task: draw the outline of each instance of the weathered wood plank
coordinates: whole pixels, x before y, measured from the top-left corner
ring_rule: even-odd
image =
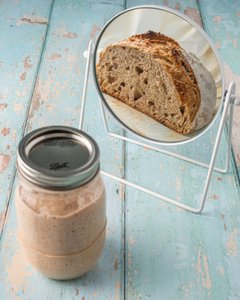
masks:
[[[0,294],[2,299],[123,299],[125,292],[128,299],[240,299],[239,276],[239,223],[238,219],[239,203],[239,187],[235,181],[233,173],[223,176],[216,173],[213,177],[207,201],[206,212],[201,217],[184,212],[129,188],[125,196],[123,189],[117,184],[106,180],[108,195],[108,214],[109,218],[107,240],[103,256],[95,270],[82,278],[74,281],[62,282],[48,280],[33,270],[22,258],[19,247],[16,243],[16,218],[12,194],[7,221],[0,247]],[[87,1],[81,2],[60,0],[55,3],[49,34],[43,57],[27,124],[27,131],[41,126],[53,124],[64,124],[76,127],[78,123],[80,96],[82,89],[85,62],[82,55],[90,36],[94,37],[104,22],[124,7],[123,1]],[[128,144],[126,158],[127,178],[181,200],[187,198],[190,203],[196,203],[199,199],[206,172],[202,169],[165,156],[150,152]],[[88,96],[87,116],[84,128],[97,139],[102,151],[102,164],[104,168],[118,175],[124,174],[124,145],[118,141],[107,138],[103,130],[102,121],[99,113],[95,88],[91,80]],[[212,130],[206,136],[183,148],[180,152],[208,160],[210,156],[210,147],[213,143],[216,131]],[[200,24],[200,16],[195,1],[166,1],[154,1],[175,8],[195,19]],[[44,26],[44,19],[24,17],[21,21],[30,26]],[[224,139],[218,162],[223,165],[226,143]],[[139,1],[128,1],[128,7],[145,3]],[[0,112],[6,113],[6,101],[0,104]],[[3,126],[2,135],[9,136],[7,126]],[[126,269],[126,291],[124,291],[124,269]],[[34,4],[39,7],[43,6],[42,1]],[[115,130],[121,131],[118,127],[113,125]],[[13,155],[16,148],[11,148]],[[27,60],[26,66],[32,63]],[[126,264],[123,255],[125,250]],[[23,81],[25,76],[20,74]],[[41,43],[36,41],[37,47]],[[22,117],[26,116],[26,109]],[[124,218],[126,213],[126,227]],[[124,196],[127,201],[124,205]]]
[[[239,1],[235,0],[230,2],[228,1],[222,1],[220,6],[218,1],[211,1],[211,2],[203,0],[199,2],[201,12],[206,30],[214,42],[222,59],[224,62],[225,75],[227,84],[234,80],[237,85],[237,95],[240,95],[240,62],[238,58],[240,54],[239,45],[240,37],[240,33],[239,29],[240,25],[240,8]],[[233,138],[233,146],[239,173],[240,175],[240,137],[239,133],[240,123],[240,108],[236,106],[234,115]]]
[[[239,199],[238,188],[232,174],[222,176],[215,172],[212,179],[205,210],[202,216],[197,216],[184,212],[137,191],[127,189],[126,197],[127,201],[126,207],[127,213],[126,217],[127,263],[127,290],[129,299],[137,299],[141,293],[143,299],[149,295],[154,299],[209,299],[227,299],[232,295],[240,295],[239,285],[236,280],[240,275],[233,265],[239,265],[240,261],[238,252],[239,246]],[[206,174],[203,170],[174,159],[128,146],[127,174],[129,179],[167,195],[174,197],[178,200],[194,205],[200,200],[201,192]],[[229,285],[228,277],[233,281]],[[209,260],[204,262],[202,259]]]
[[[34,92],[27,125],[27,131],[43,126],[54,124],[63,124],[78,127],[81,95],[85,68],[85,61],[83,54],[90,38],[95,38],[103,23],[113,15],[123,8],[123,1],[104,3],[89,1],[56,1],[53,8],[47,40],[42,59],[40,71]],[[19,245],[16,241],[16,232],[17,228],[14,203],[12,195],[7,225],[4,231],[1,246],[0,259],[3,263],[0,269],[0,295],[5,299],[19,297],[23,299],[123,299],[124,268],[122,246],[122,236],[124,220],[122,213],[124,196],[122,187],[116,183],[106,180],[107,192],[107,210],[108,220],[106,244],[102,258],[94,271],[77,280],[65,282],[59,282],[46,279],[22,260]],[[90,81],[86,115],[84,128],[98,141],[102,155],[102,166],[120,176],[124,172],[122,150],[123,146],[121,142],[106,137],[99,111],[96,92],[91,79]]]
[[[202,25],[201,18],[198,8],[196,5],[196,1],[192,0],[182,0],[178,1],[174,0],[159,0],[151,1],[151,3],[146,3],[146,1],[142,0],[137,1],[135,0],[128,0],[127,3],[127,8],[128,8],[140,5],[159,5],[168,7],[176,10],[186,15],[191,18],[197,23],[201,26]]]
[[[29,104],[31,100],[32,91],[45,38],[49,14],[51,7],[51,0],[47,0],[40,4],[33,0],[20,2],[14,1],[3,1],[0,5],[0,21],[1,25],[0,32],[0,124],[0,237],[3,226],[10,193],[14,176],[14,171],[16,147],[22,135],[25,125],[24,124]]]
[[[127,299],[238,299],[240,295],[240,288],[237,279],[240,275],[240,271],[235,267],[240,264],[239,249],[240,240],[239,227],[239,188],[234,176],[234,168],[232,164],[230,174],[223,176],[214,172],[204,213],[200,216],[191,214],[166,204],[161,201],[132,189],[126,189],[126,251],[127,255],[126,267],[126,291]],[[206,175],[206,170],[160,154],[150,152],[135,146],[127,144],[126,171],[128,179],[143,185],[161,193],[192,205],[197,204],[200,199],[203,186]],[[199,159],[209,160],[213,143],[216,136],[217,122],[213,129],[195,142],[178,149],[183,153]],[[193,1],[182,1],[179,5],[173,1],[155,1],[155,3],[168,5],[173,8],[180,7],[182,12],[190,11],[195,13],[189,17],[199,16],[197,3]],[[223,135],[223,141],[218,158],[218,163],[223,166],[226,149],[226,139]],[[129,6],[139,5],[139,1],[128,1]]]

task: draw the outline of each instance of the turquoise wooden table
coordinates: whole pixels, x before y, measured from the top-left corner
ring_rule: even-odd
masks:
[[[200,215],[191,214],[155,198],[106,178],[108,223],[106,243],[102,257],[94,270],[81,278],[71,281],[61,282],[47,279],[33,269],[22,257],[16,235],[17,226],[14,202],[16,179],[16,148],[22,136],[33,129],[46,125],[61,124],[78,127],[85,65],[83,54],[90,39],[95,39],[102,25],[115,14],[129,7],[144,4],[144,1],[124,0],[89,1],[65,0],[28,0],[6,0],[0,2],[0,205],[0,300],[22,299],[70,299],[93,300],[143,299],[164,300],[195,299],[240,300],[240,207],[239,186],[240,164],[240,109],[235,110],[230,173],[224,175],[214,172],[204,212]],[[97,93],[91,78],[87,98],[86,116],[83,129],[91,134],[100,145],[102,166],[106,170],[192,205],[198,202],[207,170],[168,156],[154,152],[108,137],[105,132],[99,110]],[[179,10],[203,26],[214,42],[224,63],[227,82],[236,81],[240,93],[240,4],[239,0],[225,1],[165,0],[150,2]],[[216,132],[216,126],[194,143],[175,148],[176,151],[208,161]],[[223,165],[227,139],[223,138],[216,164]],[[119,134],[123,130],[112,120],[111,127]]]

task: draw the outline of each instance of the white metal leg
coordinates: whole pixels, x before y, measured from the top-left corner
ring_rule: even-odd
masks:
[[[109,128],[107,119],[106,115],[106,111],[100,98],[99,97],[99,102],[105,130],[109,136],[128,142],[147,148],[147,149],[162,153],[188,162],[205,168],[209,168],[209,164],[188,157],[174,152],[162,149],[159,147],[153,146],[144,142],[138,141],[128,137],[111,132]],[[232,125],[233,115],[233,110],[234,104],[230,102],[229,107],[229,120],[228,141],[228,146],[226,154],[226,157],[225,168],[222,168],[214,167],[214,171],[216,171],[220,173],[227,173],[229,170],[229,166],[231,150]]]
[[[86,65],[84,81],[82,97],[82,101],[81,104],[82,106],[80,112],[79,125],[79,129],[82,129],[83,125],[85,109],[85,105],[87,89],[89,76],[89,72],[91,59],[92,51],[92,40],[89,41],[88,49],[86,53]]]
[[[189,211],[193,213],[199,214],[203,211],[210,182],[215,163],[216,157],[220,142],[229,106],[233,110],[233,105],[234,97],[231,97],[235,91],[235,83],[231,83],[227,94],[220,122],[218,129],[213,151],[209,165],[186,157],[181,155],[160,149],[155,147],[149,146],[143,143],[132,140],[125,137],[108,132],[107,122],[106,127],[107,133],[111,136],[121,139],[128,142],[131,142],[140,146],[147,147],[152,150],[167,154],[175,157],[203,167],[208,168],[208,171],[204,187],[202,196],[198,207],[196,208],[190,206],[175,200],[167,197],[159,193],[154,192],[139,185],[131,182],[127,180],[116,176],[102,170],[102,174],[108,177],[126,185],[135,188],[148,194],[154,196],[163,200],[164,201]],[[223,170],[218,168],[215,168],[216,171],[225,172],[229,169],[229,162],[231,147],[231,143],[227,150],[227,154],[226,169]],[[231,121],[229,125],[229,132],[228,136],[231,137]],[[104,124],[106,121],[106,117],[103,112]],[[102,108],[103,109],[102,105],[100,105]]]
[[[229,87],[228,91],[226,95],[222,113],[217,133],[211,158],[210,163],[208,164],[190,158],[170,151],[164,150],[154,146],[120,135],[114,133],[110,131],[108,126],[105,109],[100,99],[100,106],[105,129],[108,135],[122,140],[126,142],[130,142],[135,144],[139,146],[145,147],[151,150],[159,152],[197,165],[208,169],[208,170],[202,196],[201,197],[200,202],[197,208],[190,206],[175,200],[167,197],[159,193],[154,192],[142,186],[129,181],[102,170],[101,173],[106,176],[121,183],[126,185],[137,189],[157,198],[161,199],[166,202],[191,212],[198,214],[203,211],[210,182],[213,170],[223,173],[227,173],[229,169],[229,165],[231,149],[232,124],[233,116],[233,110],[235,98],[235,83],[232,82]],[[217,153],[222,135],[223,130],[227,115],[229,110],[228,146],[227,148],[226,159],[226,165],[224,169],[214,167],[215,162]],[[90,63],[92,52],[92,43],[91,40],[88,47],[87,56],[86,71],[85,75],[83,92],[82,99],[82,104],[79,123],[79,128],[82,129],[85,110],[85,104],[87,88],[89,77],[89,71]]]

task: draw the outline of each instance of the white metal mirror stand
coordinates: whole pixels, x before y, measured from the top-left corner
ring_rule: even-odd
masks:
[[[179,154],[156,147],[137,140],[113,133],[109,129],[107,121],[106,112],[100,97],[99,99],[101,111],[105,129],[109,136],[144,147],[148,149],[162,153],[208,169],[208,171],[202,195],[198,207],[196,208],[167,197],[159,193],[154,192],[142,186],[129,181],[102,170],[101,173],[106,176],[123,184],[137,189],[157,198],[193,213],[199,214],[203,211],[210,182],[213,170],[222,173],[227,173],[229,170],[231,147],[232,127],[234,103],[236,98],[235,93],[235,83],[231,82],[225,96],[223,108],[221,117],[218,129],[210,162],[209,164],[204,163]],[[86,97],[89,75],[89,71],[92,54],[92,41],[89,41],[88,49],[85,54],[87,60],[85,74],[83,91],[79,124],[79,128],[82,130],[85,110]],[[226,163],[224,169],[214,167],[217,153],[222,135],[223,129],[227,121],[228,116],[228,125]],[[235,103],[235,105],[239,105],[239,103]]]

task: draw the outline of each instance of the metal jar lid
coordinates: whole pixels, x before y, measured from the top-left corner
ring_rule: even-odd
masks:
[[[62,126],[52,126],[48,127],[44,127],[33,131],[26,135],[21,141],[18,148],[17,159],[17,168],[21,175],[31,182],[42,187],[49,189],[61,189],[63,190],[70,189],[81,186],[93,178],[99,170],[99,149],[95,141],[88,135],[82,131],[74,128]]]

